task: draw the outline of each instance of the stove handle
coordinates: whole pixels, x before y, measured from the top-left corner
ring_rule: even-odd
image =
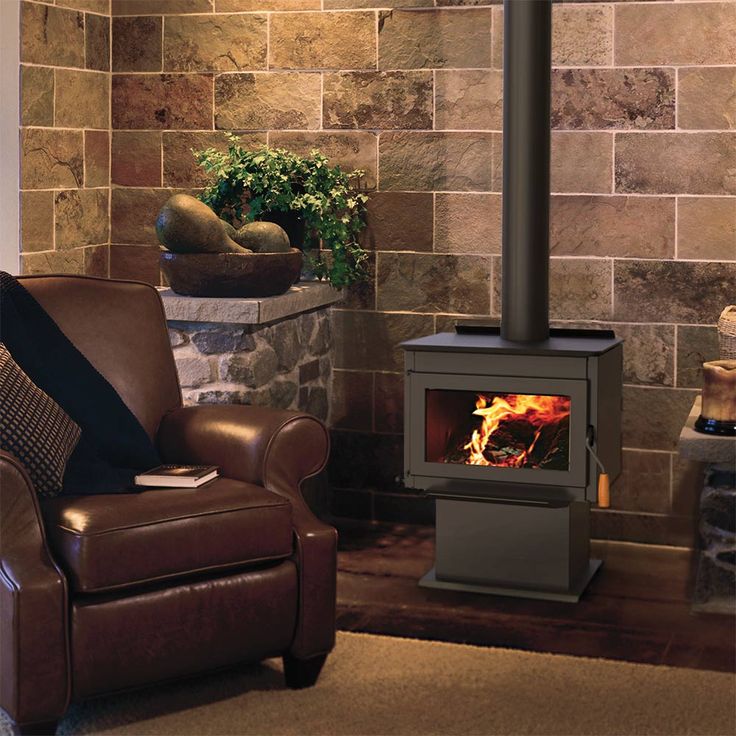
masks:
[[[599,508],[610,508],[610,480],[603,464],[594,450],[593,445],[595,437],[595,432],[594,427],[589,426],[586,435],[586,447],[599,468],[600,472],[598,479],[597,498]]]

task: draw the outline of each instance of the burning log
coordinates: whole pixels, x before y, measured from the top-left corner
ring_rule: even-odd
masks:
[[[516,394],[490,395],[479,394],[476,399],[476,407],[472,414],[481,417],[481,424],[464,433],[464,438],[459,445],[455,439],[450,443],[444,461],[450,463],[504,467],[557,469],[564,470],[568,468],[569,448],[569,425],[570,397]]]

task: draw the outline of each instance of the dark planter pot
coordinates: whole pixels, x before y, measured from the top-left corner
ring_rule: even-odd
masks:
[[[262,213],[259,219],[277,224],[284,229],[288,236],[292,248],[305,249],[305,225],[304,220],[298,213],[291,211],[272,211]]]
[[[282,227],[287,233],[292,248],[297,248],[303,252],[307,252],[314,249],[316,245],[310,240],[306,242],[306,231],[304,219],[297,213],[293,211],[270,211],[261,214],[260,219],[266,221],[275,223]],[[313,281],[318,280],[309,266],[309,264],[305,261],[302,268],[301,275],[301,281]]]
[[[162,269],[174,293],[188,296],[211,297],[266,297],[285,293],[299,278],[304,255],[293,247],[288,253],[255,253],[251,254],[229,253],[206,253],[180,254],[169,252],[161,253],[160,261]]]

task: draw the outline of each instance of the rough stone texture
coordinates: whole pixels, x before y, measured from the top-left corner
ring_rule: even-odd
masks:
[[[79,10],[90,11],[94,13],[110,13],[110,4],[109,0],[56,0],[56,5],[75,9]]]
[[[224,12],[255,11],[256,10],[264,11],[281,10],[313,10],[320,9],[321,5],[321,0],[215,0],[215,8],[217,13]]]
[[[434,9],[397,10],[380,11],[378,25],[378,53],[379,69],[466,67],[474,68],[491,67],[491,9],[448,10]]]
[[[624,133],[616,135],[616,190],[622,192],[698,194],[736,194],[736,133],[689,133],[629,134]]]
[[[320,89],[321,85],[320,75],[313,73],[293,73],[285,72],[268,74],[227,74],[218,76],[215,81],[215,128],[222,129],[257,130],[273,128],[290,129],[319,129],[321,113]]]
[[[324,420],[328,419],[330,401],[327,388],[331,383],[332,370],[330,328],[330,310],[320,310],[298,314],[269,325],[252,325],[169,321],[169,334],[182,386],[188,389],[184,393],[185,403],[234,403],[259,405],[285,409],[300,409],[314,414]]]
[[[250,388],[257,388],[263,386],[272,380],[275,375],[278,363],[277,355],[271,346],[267,345],[256,351],[253,351],[246,355],[240,353],[230,356],[221,356],[219,360],[219,376],[223,381],[243,384]]]
[[[675,382],[675,327],[668,325],[646,325],[613,323],[605,326],[615,330],[616,336],[624,339],[624,363],[623,367],[624,383],[650,385],[673,386]]]
[[[630,384],[665,386],[675,386],[675,325],[622,323],[594,321],[590,322],[576,320],[572,321],[551,320],[552,327],[575,327],[587,329],[612,329],[617,337],[624,339],[623,352],[623,383]]]
[[[109,113],[110,85],[109,75],[103,72],[81,71],[58,69],[54,72],[56,77],[55,94],[55,124],[60,127],[109,129],[110,122]]]
[[[363,247],[378,250],[432,251],[433,243],[433,196],[428,193],[377,192],[372,194],[367,205],[366,222],[367,226],[363,238]]]
[[[144,10],[146,14],[179,13],[191,13],[212,12],[214,4],[213,0],[145,0],[145,4],[142,9],[141,0],[112,0],[112,15],[133,15]]]
[[[671,451],[675,449],[680,432],[697,392],[688,389],[624,386],[622,434],[623,447]]]
[[[435,3],[434,0],[393,0],[389,3],[384,2],[382,3],[375,0],[323,0],[325,9],[348,9],[373,8],[383,5],[389,5],[394,8],[423,7],[433,7]],[[447,4],[438,1],[438,5]]]
[[[294,369],[298,363],[303,350],[299,329],[297,324],[293,321],[282,322],[269,328],[268,336],[272,344],[279,346],[279,351],[277,357],[277,366],[280,371],[288,372]]]
[[[560,3],[553,5],[552,50],[552,63],[556,66],[605,66],[611,63],[613,40],[613,12],[611,6],[578,6]],[[503,65],[503,7],[493,7],[493,66],[500,69]],[[470,0],[444,0],[441,4],[445,5],[460,4],[487,4]]]
[[[339,164],[346,172],[358,169],[366,171],[359,184],[360,188],[371,190],[376,188],[378,172],[378,139],[375,134],[367,132],[293,132],[285,131],[269,133],[270,146],[286,148],[301,155],[308,154],[312,148],[318,148],[330,161],[330,165]]]
[[[168,330],[169,338],[172,349],[180,346],[181,345],[185,344],[189,341],[189,337],[184,331],[170,327]]]
[[[21,193],[20,205],[21,211],[21,250],[25,253],[36,251],[43,251],[52,249],[54,244],[54,193],[50,191],[28,191]]]
[[[387,373],[375,373],[375,431],[383,432],[399,433],[403,431],[404,421],[404,386],[403,375]]]
[[[551,138],[551,188],[552,192],[605,193],[611,192],[613,187],[612,175],[613,165],[613,137],[611,133],[599,132],[553,131]]]
[[[105,16],[88,14],[85,18],[85,59],[87,68],[105,72],[110,71],[110,18]]]
[[[324,115],[323,124],[325,128],[415,129],[431,129],[433,125],[433,92],[432,73],[428,71],[403,71],[385,72],[344,72],[324,75]]]
[[[206,355],[233,352],[251,351],[256,347],[254,338],[244,327],[236,326],[225,326],[218,328],[208,325],[203,331],[191,333],[191,340],[200,352]]]
[[[435,95],[436,129],[464,130],[501,130],[503,123],[503,76],[499,70],[453,70],[448,69],[436,71],[436,90]]]
[[[21,189],[36,189],[82,187],[84,172],[83,159],[84,148],[82,131],[43,129],[31,129],[22,129],[21,136]]]
[[[53,273],[83,275],[85,271],[84,249],[79,248],[69,251],[50,251],[38,253],[21,254],[22,273],[28,275]]]
[[[84,135],[84,151],[85,185],[89,187],[109,187],[110,183],[110,133],[106,131],[85,130]]]
[[[585,314],[589,319],[606,320],[612,318],[611,299],[611,271],[613,262],[609,259],[559,258],[552,258],[550,265],[550,315],[552,319],[565,320],[576,320],[580,314]],[[501,264],[499,259],[494,268],[494,287],[493,314],[500,314],[501,298]]]
[[[736,129],[736,67],[708,67],[681,69],[679,73],[678,88],[678,124],[680,128],[701,129]]]
[[[702,541],[693,599],[693,611],[717,613],[731,615],[736,607],[736,521],[736,473],[733,463],[726,466],[709,466],[700,501],[700,518],[699,529]]]
[[[212,127],[212,76],[200,74],[113,74],[112,91],[113,129],[207,129]]]
[[[163,180],[164,186],[180,187],[201,187],[206,185],[209,179],[205,171],[197,165],[193,152],[210,148],[225,150],[227,146],[227,140],[224,132],[215,131],[197,133],[193,132],[167,131],[163,134]],[[240,135],[240,145],[248,150],[266,144],[266,138],[265,134]]]
[[[670,510],[671,457],[668,453],[633,450],[624,450],[622,458],[622,472],[611,488],[611,509],[618,510],[667,514]]]
[[[110,278],[141,280],[148,283],[155,284],[160,283],[159,268],[159,246],[111,244],[110,249]]]
[[[155,131],[113,131],[112,138],[111,183],[120,186],[157,187],[162,186],[161,157],[161,132]]]
[[[736,198],[708,198],[680,197],[678,203],[678,258],[705,260],[736,260]]]
[[[21,75],[21,125],[52,126],[54,117],[54,72],[51,68],[21,65],[20,71]]]
[[[109,277],[109,244],[102,244],[79,249],[83,252],[84,258],[84,269],[85,275],[103,278]]]
[[[705,326],[677,325],[677,385],[681,387],[702,388],[703,383],[702,372],[702,364],[707,361],[719,359],[719,345],[717,327]]]
[[[84,14],[76,11],[32,2],[21,2],[21,61],[36,64],[83,68],[85,39],[84,30]]]
[[[117,72],[153,72],[162,70],[162,17],[144,16],[142,17],[117,17],[112,19],[112,71]]]
[[[550,246],[552,255],[606,256],[618,257],[673,258],[675,250],[675,199],[658,197],[589,196],[558,196],[551,197]]]
[[[168,198],[176,192],[171,190],[163,189],[135,188],[137,189],[113,188],[112,193],[111,220],[111,240],[115,243],[154,245],[158,248],[159,242],[155,230],[155,221],[160,209]]]
[[[108,217],[109,189],[94,189],[70,190],[55,193],[55,243],[57,249],[68,249],[86,245],[100,244],[109,242],[109,222]]]
[[[332,411],[331,418],[333,427],[347,429],[371,431],[373,427],[373,374],[368,372],[335,370],[332,376]]]
[[[224,18],[216,16],[196,15],[171,16],[166,19],[164,36],[163,59],[164,71],[235,71],[267,68],[267,20],[265,15],[250,14],[246,15],[230,15]]]
[[[501,196],[497,194],[456,193],[437,193],[435,204],[435,241],[434,250],[439,253],[474,254],[497,254],[501,252]]]
[[[673,70],[655,69],[555,69],[552,73],[552,102],[551,121],[554,129],[628,129],[663,129],[675,127],[675,79]]]
[[[377,306],[378,310],[418,312],[490,313],[490,288],[492,263],[491,259],[475,256],[457,256],[453,255],[378,253],[377,278],[378,297]]]
[[[736,278],[736,263],[718,263],[674,261],[622,260],[615,262],[614,274],[615,302],[615,318],[622,321],[645,322],[666,322],[699,324],[715,324],[723,307],[733,301]]]
[[[613,37],[613,9],[611,5],[586,6],[564,5],[553,5],[552,59],[555,66],[588,66],[609,65],[612,61]]]
[[[271,16],[269,64],[272,69],[316,69],[320,68],[343,69],[374,69],[376,64],[376,42],[375,15],[371,13],[282,13]]]
[[[381,173],[381,188],[393,190],[452,191],[475,191],[491,190],[492,135],[484,133],[388,133],[381,136],[380,143]]]
[[[400,342],[432,333],[433,327],[433,317],[428,315],[397,313],[364,312],[341,310],[334,311],[335,356],[335,368],[374,371],[403,371],[403,352],[398,346]]]
[[[206,360],[201,360],[194,356],[181,356],[175,352],[175,360],[181,386],[185,388],[193,387],[197,387],[210,382],[212,373],[210,363]]]
[[[702,3],[698,2],[679,3],[647,3],[616,6],[615,13],[616,34],[614,52],[615,63],[622,65],[676,64],[681,65],[714,64],[732,64],[736,54],[736,4],[729,2]]]

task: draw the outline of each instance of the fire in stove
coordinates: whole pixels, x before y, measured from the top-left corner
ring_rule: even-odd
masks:
[[[437,460],[444,463],[497,467],[559,470],[566,471],[569,467],[569,434],[571,401],[569,396],[510,393],[476,393],[468,391],[432,391],[445,396],[428,398],[428,407],[443,405],[434,418],[428,416],[429,422],[438,421],[447,425],[441,430],[446,439],[444,455]],[[457,422],[459,405],[465,405],[465,415]],[[454,427],[451,417],[455,417]]]

